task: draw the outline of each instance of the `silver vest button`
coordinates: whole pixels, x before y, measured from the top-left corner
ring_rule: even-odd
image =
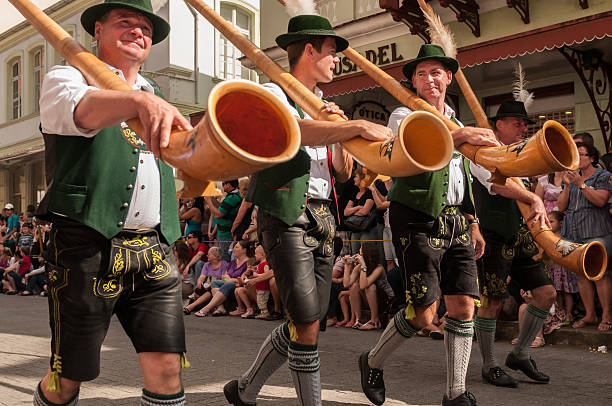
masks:
[[[123,208],[128,208],[129,204],[126,202],[125,201],[122,205]]]
[[[128,191],[129,190],[133,189],[133,185],[131,184],[130,183],[127,187]]]
[[[117,224],[118,227],[121,227],[125,224],[121,221],[119,221]]]

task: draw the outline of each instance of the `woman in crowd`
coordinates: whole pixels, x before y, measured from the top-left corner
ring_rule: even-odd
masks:
[[[336,236],[333,240],[335,261],[332,270],[332,281],[329,306],[327,316],[327,327],[334,325],[337,327],[342,327],[349,321],[348,298],[343,305],[340,304],[339,299],[341,292],[347,290],[343,285],[344,266],[345,262],[344,257],[340,255],[344,243],[340,237]],[[341,308],[343,315],[342,321],[339,321],[337,316],[338,308],[339,306]]]
[[[594,146],[582,143],[577,143],[579,154],[579,172],[565,171],[563,177],[563,189],[558,200],[559,211],[567,211],[560,235],[564,238],[581,244],[599,240],[605,247],[608,253],[612,253],[612,221],[607,206],[612,190],[610,183],[610,173],[595,166],[599,160],[599,153]],[[586,312],[585,316],[573,324],[573,328],[580,328],[590,324],[596,325],[598,321],[595,306],[595,290],[592,283],[583,275],[578,275],[578,287]],[[599,331],[607,331],[612,329],[612,282],[607,271],[603,278],[594,283],[598,294],[602,309],[602,320],[598,327]]]
[[[20,247],[16,249],[14,257],[16,259],[12,265],[5,269],[3,279],[2,281],[3,289],[8,295],[16,294],[20,291],[24,290],[26,286],[22,281],[24,276],[30,269],[31,265],[31,261],[28,255],[30,251],[29,247]]]
[[[194,290],[195,280],[193,268],[186,267],[190,261],[189,248],[185,242],[179,239],[174,246],[174,253],[177,263],[179,271],[182,275],[182,296],[183,304],[185,305]]]
[[[208,261],[203,266],[200,274],[195,285],[195,291],[196,298],[194,302],[184,307],[183,311],[185,314],[189,314],[196,309],[204,305],[211,300],[212,296],[211,289],[211,284],[213,281],[221,279],[223,275],[227,274],[230,265],[222,259],[222,250],[218,247],[211,247],[207,254]]]
[[[362,167],[354,172],[354,183],[359,189],[355,196],[350,200],[344,210],[344,214],[347,218],[346,221],[350,221],[349,218],[353,216],[369,218],[374,210],[374,202],[372,192],[365,187],[362,182],[365,177],[365,173]],[[361,231],[353,231],[351,234],[351,252],[354,254],[358,253],[361,246],[361,241],[366,240],[372,240],[376,239],[376,222],[373,218],[367,228]]]
[[[26,286],[25,290],[19,293],[19,295],[24,296],[29,296],[33,295],[35,291],[40,291],[41,296],[45,296],[47,289],[47,284],[45,270],[45,253],[42,253],[38,256],[37,261],[38,267],[35,269],[25,273],[24,277]]]
[[[370,242],[362,244],[361,253],[353,257],[347,257],[346,260],[344,278],[344,286],[349,289],[349,298],[352,315],[352,327],[362,330],[368,330],[377,329],[381,327],[378,304],[377,281],[384,279],[386,282],[386,273],[384,268],[380,263],[379,251],[377,244]],[[362,324],[361,304],[364,299],[367,301],[371,316],[369,321]]]
[[[221,280],[214,280],[211,285],[212,298],[206,306],[194,314],[199,317],[206,317],[213,308],[216,308],[212,316],[226,316],[227,312],[223,304],[228,298],[234,295],[234,291],[241,275],[246,271],[248,258],[247,251],[249,243],[243,240],[235,244],[233,250],[234,259],[230,262],[227,272],[223,274]]]
[[[187,236],[190,232],[195,231],[201,232],[202,225],[203,207],[203,197],[199,197],[195,199],[186,199],[183,206],[182,211],[179,215],[179,220],[186,222],[186,225],[184,235]]]
[[[382,190],[387,193],[381,193],[381,189],[376,186],[376,182],[369,186],[369,189],[372,193],[377,210],[382,211],[382,222],[377,222],[378,233],[377,237],[382,240],[382,248],[381,255],[384,255],[386,263],[386,270],[389,271],[395,267],[397,259],[392,242],[392,237],[389,219],[389,211],[390,203],[386,197],[392,184],[392,179],[389,179],[383,183],[384,188]]]
[[[558,210],[558,206],[557,201],[562,189],[561,185],[563,180],[563,172],[554,172],[538,178],[538,181],[535,192],[542,200],[544,204],[547,213]]]
[[[229,313],[230,316],[240,316],[243,318],[253,318],[255,314],[253,308],[256,303],[256,292],[254,286],[247,287],[248,282],[256,276],[258,267],[257,250],[256,248],[254,258],[248,258],[246,271],[243,273],[239,279],[238,285],[234,292],[236,298],[237,306],[235,310]]]

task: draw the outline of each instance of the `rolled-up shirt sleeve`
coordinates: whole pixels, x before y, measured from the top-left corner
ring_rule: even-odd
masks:
[[[474,177],[486,188],[490,195],[496,195],[496,193],[491,190],[493,184],[487,180],[491,177],[490,171],[470,161],[470,174]]]
[[[389,121],[387,127],[391,129],[393,134],[395,135],[398,133],[399,127],[403,119],[407,116],[413,111],[406,107],[399,107],[393,111],[389,118]]]
[[[55,66],[46,74],[41,87],[40,108],[40,115],[42,131],[47,134],[70,135],[76,136],[93,137],[100,130],[93,130],[78,128],[74,121],[74,110],[87,91],[100,89],[88,85],[82,74],[75,68],[71,66]]]

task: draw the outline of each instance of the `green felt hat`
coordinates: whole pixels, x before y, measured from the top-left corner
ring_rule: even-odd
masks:
[[[120,8],[134,10],[144,15],[151,21],[153,28],[152,44],[155,44],[165,39],[170,31],[170,27],[167,21],[153,13],[152,5],[150,0],[105,0],[104,2],[90,7],[84,11],[81,17],[81,23],[83,27],[90,35],[94,36],[95,24],[105,13],[113,9]]]
[[[436,60],[440,62],[455,75],[459,67],[459,63],[456,59],[446,56],[443,50],[440,46],[432,44],[423,44],[420,49],[417,58],[405,64],[403,70],[405,77],[411,80],[414,71],[419,63],[430,60]]]
[[[526,120],[527,124],[535,124],[535,121],[530,120],[525,108],[524,103],[520,101],[511,100],[503,101],[497,111],[497,114],[488,119],[494,123],[499,119],[507,117],[514,117],[521,118]]]
[[[280,35],[276,38],[276,42],[284,51],[292,43],[313,36],[322,36],[335,38],[336,44],[336,51],[340,52],[346,49],[349,45],[347,40],[337,35],[333,29],[330,22],[326,18],[316,15],[300,15],[291,18],[288,24],[288,33]]]

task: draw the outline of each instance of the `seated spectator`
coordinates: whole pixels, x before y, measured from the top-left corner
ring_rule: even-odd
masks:
[[[0,272],[3,274],[6,269],[14,263],[14,260],[13,255],[10,249],[11,248],[3,247],[1,251],[0,252]]]
[[[386,281],[386,273],[383,266],[380,264],[379,251],[376,243],[363,243],[361,253],[354,258],[353,263],[353,268],[347,282],[346,274],[345,272],[344,286],[349,288],[349,297],[351,308],[355,320],[352,328],[363,330],[368,330],[377,329],[381,327],[378,304],[377,283],[378,279]],[[367,302],[370,309],[371,317],[369,321],[365,323],[361,324],[361,305],[364,298]]]
[[[212,297],[211,286],[212,282],[220,279],[228,272],[229,264],[222,259],[222,250],[218,247],[211,247],[208,251],[207,256],[208,262],[204,263],[201,269],[201,272],[194,286],[195,300],[194,302],[184,307],[182,311],[186,314],[189,314],[196,309],[203,306],[210,301]]]
[[[336,236],[333,240],[334,248],[334,253],[335,259],[332,271],[332,281],[329,306],[327,316],[327,327],[334,325],[338,327],[344,326],[349,321],[348,301],[343,305],[340,304],[339,297],[340,293],[347,290],[343,285],[344,266],[345,262],[344,257],[340,255],[343,246],[343,242],[341,238]],[[340,307],[343,314],[342,321],[338,321],[337,315],[338,307]]]
[[[253,304],[256,304],[256,294],[254,286],[247,287],[246,285],[250,280],[250,278],[254,278],[257,273],[258,266],[257,249],[255,251],[255,257],[248,258],[246,271],[242,274],[239,280],[239,284],[236,288],[234,293],[237,301],[237,308],[228,314],[231,316],[240,316],[243,318],[254,318],[255,314],[253,310]]]
[[[174,253],[179,271],[182,275],[182,298],[184,307],[188,303],[189,297],[194,291],[195,280],[193,268],[186,267],[190,261],[189,248],[186,243],[179,239],[174,246]]]
[[[207,254],[209,247],[206,243],[201,242],[202,237],[202,233],[197,230],[190,232],[187,236],[186,243],[189,248],[189,255],[190,259],[186,267],[188,269],[194,273],[194,275],[199,275],[204,264],[206,262]]]
[[[4,246],[11,248],[14,252],[16,246],[17,236],[20,230],[20,226],[19,217],[15,214],[14,207],[11,203],[6,203],[5,208],[7,215],[7,227],[6,234],[4,242]]]
[[[28,255],[30,251],[28,247],[21,247],[15,251],[15,262],[4,271],[4,276],[2,281],[3,287],[3,291],[9,295],[17,293],[25,289],[25,285],[23,282],[23,276],[31,269],[31,262]]]
[[[25,273],[24,277],[26,285],[26,289],[18,294],[24,296],[29,296],[39,292],[44,296],[47,291],[47,285],[45,269],[45,256],[42,252],[38,257],[37,261],[39,265],[39,267],[29,272]]]
[[[267,261],[263,247],[261,245],[256,247],[255,252],[255,260],[259,262],[250,279],[243,276],[243,287],[236,287],[236,296],[238,302],[238,296],[240,293],[242,302],[245,304],[246,308],[242,315],[243,318],[249,318],[252,316],[257,319],[274,320],[279,318],[280,314],[280,309],[277,292],[272,292],[275,309],[272,313],[269,312],[267,304],[271,291],[270,281],[274,280],[274,274]],[[259,312],[257,316],[250,305],[251,299],[255,299]],[[272,317],[274,312],[274,318]]]
[[[247,263],[247,251],[249,243],[243,240],[235,244],[233,251],[235,259],[230,262],[229,268],[226,273],[222,276],[222,280],[214,280],[211,285],[212,298],[206,306],[194,314],[199,317],[205,317],[215,308],[213,316],[226,316],[227,312],[224,306],[224,302],[229,298],[234,296],[234,291],[241,275],[246,271]]]

